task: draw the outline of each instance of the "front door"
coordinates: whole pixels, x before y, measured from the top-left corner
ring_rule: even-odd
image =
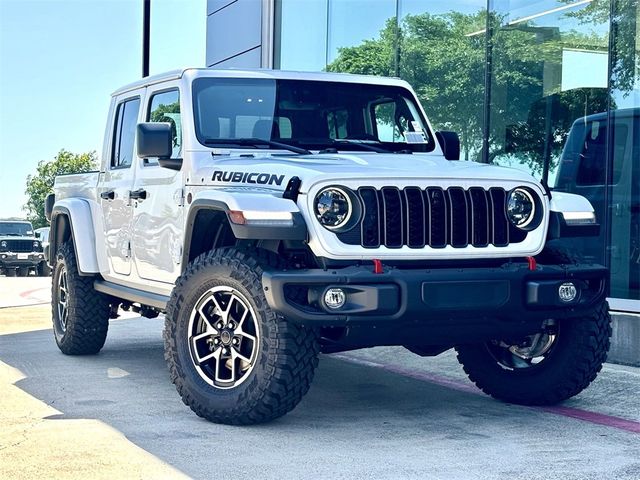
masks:
[[[139,115],[142,91],[129,93],[116,101],[110,158],[103,177],[99,193],[104,219],[104,233],[106,245],[106,250],[111,274],[126,275],[131,274],[131,224],[133,206],[129,195],[134,182],[135,172],[133,159],[135,155],[135,133]]]
[[[133,200],[133,223],[132,234],[133,254],[138,275],[141,279],[150,280],[173,284],[180,273],[184,237],[183,232],[183,181],[182,172],[163,168],[158,164],[157,159],[147,158],[137,160],[137,171],[133,190],[137,198]],[[154,92],[151,86],[148,90],[147,99],[143,121],[152,122],[165,122],[171,124],[173,136],[172,142],[173,148],[172,158],[179,158],[182,154],[182,126],[180,110],[180,97],[177,83],[173,88],[163,83],[162,90]]]

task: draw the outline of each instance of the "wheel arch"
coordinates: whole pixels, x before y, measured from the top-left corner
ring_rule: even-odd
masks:
[[[185,246],[183,252],[182,266],[183,272],[189,262],[201,254],[214,248],[225,246],[232,246],[236,244],[237,240],[231,229],[231,225],[227,215],[228,207],[224,202],[213,200],[197,200],[192,204],[187,217],[185,232]],[[232,237],[228,236],[230,232]]]
[[[261,242],[269,245],[268,249],[276,252],[281,241],[286,240],[307,240],[307,229],[301,214],[288,210],[292,215],[294,225],[284,226],[269,226],[232,223],[229,215],[231,211],[248,211],[240,205],[236,205],[232,208],[223,200],[207,198],[195,199],[190,207],[185,226],[185,235],[182,264],[183,272],[187,264],[201,254],[216,248],[235,246],[245,242]],[[289,200],[279,199],[288,202]]]
[[[51,214],[50,253],[50,266],[55,266],[57,249],[71,238],[77,258],[78,270],[81,275],[91,275],[100,272],[95,246],[96,242],[93,218],[90,205],[82,199],[65,199],[56,203]]]

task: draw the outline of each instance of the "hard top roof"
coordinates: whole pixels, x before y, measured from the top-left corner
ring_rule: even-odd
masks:
[[[191,79],[203,77],[242,78],[265,78],[322,81],[326,81],[388,85],[409,86],[405,81],[397,78],[339,73],[317,72],[309,72],[263,69],[225,69],[203,68],[185,68],[143,78],[120,88],[111,95],[115,96],[133,90],[155,84],[178,79],[188,75]]]

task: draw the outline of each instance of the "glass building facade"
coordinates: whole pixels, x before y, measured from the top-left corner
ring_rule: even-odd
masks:
[[[456,131],[461,136],[462,160],[492,163],[522,169],[539,178],[548,170],[548,184],[556,190],[581,194],[593,203],[602,228],[599,238],[570,239],[572,249],[610,268],[612,306],[617,310],[640,311],[640,0],[261,0],[262,8],[262,38],[238,49],[239,55],[206,63],[221,66],[259,66],[293,70],[348,72],[402,77],[413,85],[435,129]],[[260,51],[260,65],[242,65],[242,58]],[[242,4],[252,0],[241,0],[227,8]]]

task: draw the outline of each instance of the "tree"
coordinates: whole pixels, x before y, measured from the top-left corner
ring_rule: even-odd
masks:
[[[98,164],[97,155],[95,151],[79,154],[75,154],[63,149],[62,149],[52,161],[46,162],[41,160],[38,164],[36,174],[27,176],[25,193],[28,197],[28,201],[23,208],[27,213],[27,217],[32,223],[35,229],[49,225],[44,215],[44,205],[45,199],[48,194],[53,192],[53,187],[56,176],[65,174],[76,173],[81,173],[97,169]]]
[[[607,89],[576,89],[561,92],[560,76],[563,54],[566,50],[607,51],[607,37],[591,32],[565,31],[558,27],[539,25],[533,20],[510,24],[504,16],[483,10],[473,14],[454,12],[436,15],[427,13],[405,16],[400,23],[394,16],[388,20],[377,38],[366,40],[359,45],[339,49],[337,58],[326,67],[328,71],[400,76],[412,85],[436,129],[457,131],[460,135],[462,153],[465,160],[480,160],[485,127],[488,143],[488,161],[507,162],[514,160],[525,165],[533,172],[540,172],[544,162],[557,160],[572,123],[578,117],[606,110],[608,97]],[[490,69],[491,91],[486,91],[487,53],[491,56]],[[489,97],[490,122],[485,126],[485,99]],[[558,107],[549,114],[546,106]],[[615,0],[621,3],[639,0]]]

